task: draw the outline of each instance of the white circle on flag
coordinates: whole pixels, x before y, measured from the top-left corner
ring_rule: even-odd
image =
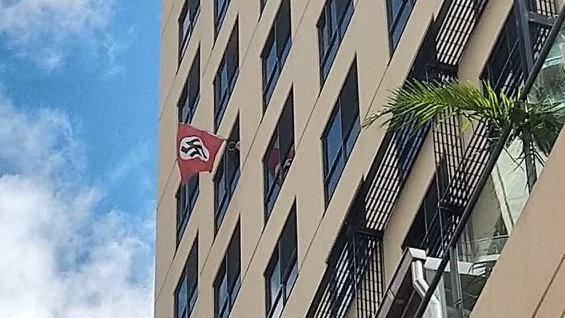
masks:
[[[179,156],[182,160],[186,160],[199,159],[206,162],[209,160],[209,150],[205,146],[203,142],[199,137],[195,136],[186,136],[181,139],[179,146]]]

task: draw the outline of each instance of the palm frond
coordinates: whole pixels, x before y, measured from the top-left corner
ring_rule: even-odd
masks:
[[[523,158],[528,152],[540,161],[549,154],[565,122],[565,103],[556,102],[548,99],[536,98],[537,102],[533,103],[526,103],[518,101],[494,90],[489,83],[484,82],[481,89],[472,82],[449,81],[410,81],[403,86],[393,90],[382,110],[369,116],[363,123],[365,127],[384,117],[381,125],[393,130],[398,130],[406,125],[418,129],[433,121],[440,123],[453,117],[457,117],[462,131],[476,121],[486,121],[489,125],[501,131],[506,127],[512,128],[506,144],[510,144],[518,138],[524,143]]]
[[[565,104],[556,102],[545,99],[538,103],[528,105],[528,117],[523,127],[519,127],[516,129],[528,129],[530,130],[523,133],[530,133],[534,145],[546,156],[548,156],[562,128],[565,121]]]
[[[407,83],[402,87],[393,90],[383,110],[368,117],[362,125],[366,126],[383,117],[388,117],[381,125],[387,125],[392,129],[398,129],[402,125],[415,125],[418,129],[436,118],[440,122],[455,116],[461,116],[470,121],[487,118],[491,124],[502,127],[508,122],[508,114],[515,102],[504,95],[497,95],[490,86],[486,84],[486,93],[482,92],[476,85],[470,82],[450,81],[434,81],[428,82],[412,81]],[[407,115],[412,116],[410,121],[404,120]]]

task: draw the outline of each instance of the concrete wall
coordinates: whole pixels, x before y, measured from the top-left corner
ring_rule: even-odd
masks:
[[[565,198],[563,194],[565,187],[565,169],[563,162],[565,155],[565,138],[562,133],[534,189],[516,226],[487,283],[471,317],[563,317],[565,310],[565,270],[562,263],[565,259],[565,232],[563,231]]]

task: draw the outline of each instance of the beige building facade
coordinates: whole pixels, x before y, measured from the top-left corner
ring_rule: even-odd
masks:
[[[562,219],[565,140],[559,138],[545,165],[515,164],[515,153],[496,148],[505,141],[494,136],[482,122],[463,132],[457,122],[417,128],[409,125],[395,132],[377,123],[363,128],[363,120],[384,106],[392,91],[408,80],[436,80],[457,79],[474,82],[489,81],[497,91],[513,95],[528,93],[559,76],[565,62],[559,45],[565,37],[560,31],[559,0],[162,0],[155,280],[155,318],[222,317],[561,317],[565,316],[564,232],[560,230]],[[181,186],[176,161],[176,123],[184,122],[226,138],[212,173],[201,173]],[[559,101],[558,87],[551,96]],[[508,145],[509,149],[519,149],[522,145]]]

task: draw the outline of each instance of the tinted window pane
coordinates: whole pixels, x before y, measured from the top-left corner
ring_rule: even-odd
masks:
[[[389,38],[392,52],[394,51],[397,45],[404,30],[409,17],[411,13],[413,7],[416,0],[387,0],[388,12]]]
[[[238,145],[239,141],[239,124],[237,120],[230,136],[228,139],[223,156],[218,166],[214,182],[215,183],[216,209],[216,228],[219,227],[235,189],[239,178],[240,164]]]
[[[353,126],[350,131],[345,145],[345,157],[349,157],[354,146],[356,140],[360,132],[361,127],[358,118],[354,121],[354,122]]]
[[[282,297],[278,296],[277,301],[273,308],[269,317],[270,318],[277,318],[281,316],[282,311],[284,307],[284,305]]]
[[[324,179],[326,200],[326,204],[333,194],[360,130],[357,79],[356,63],[354,63],[345,81],[327,126],[325,134],[322,139],[324,150]]]
[[[227,258],[227,264],[228,268],[227,269],[228,281],[230,290],[233,290],[233,288],[239,280],[240,274],[240,234],[239,225],[238,225],[231,239],[228,251],[226,256]]]
[[[342,37],[343,37],[351,19],[353,14],[353,6],[351,0],[348,0],[346,4],[345,10],[343,15],[341,18],[339,28],[341,36]]]
[[[318,30],[320,53],[320,71],[322,84],[324,82],[334,60],[341,42],[353,13],[353,5],[351,0],[327,0],[318,23]]]
[[[275,203],[281,188],[279,184],[278,183],[274,183],[270,189],[270,192],[267,193],[268,196],[266,200],[266,211],[267,217],[269,216],[270,212],[274,206]]]
[[[228,287],[227,276],[223,275],[223,276],[218,289],[218,302],[220,305],[220,310],[225,305],[228,300]]]
[[[331,197],[333,194],[339,180],[341,173],[344,168],[345,164],[345,161],[341,155],[340,158],[336,160],[334,169],[330,172],[327,178],[327,198]]]
[[[186,277],[183,273],[183,275],[181,279],[181,284],[178,286],[180,287],[177,292],[177,317],[182,317],[182,315],[185,311],[187,306],[187,282]]]
[[[275,304],[276,298],[280,291],[281,287],[281,283],[280,270],[281,272],[280,264],[280,260],[277,258],[274,266],[272,270],[271,275],[269,279],[269,284],[270,288],[269,292],[271,296],[270,298],[271,304],[270,308],[271,307]]]
[[[214,283],[215,297],[215,303],[216,313],[215,317],[228,317],[235,300],[235,299],[240,287],[240,236],[239,223],[238,223],[230,241]]]
[[[404,28],[407,22],[411,12],[412,11],[406,8],[400,13],[400,16],[398,17],[398,21],[394,27],[394,30],[392,36],[392,42],[395,48],[404,30]]]
[[[291,213],[285,225],[282,233],[280,239],[280,257],[282,260],[282,265],[284,270],[286,271],[292,261],[294,255],[296,251],[296,218],[295,213]]]
[[[237,20],[235,25],[218,69],[214,80],[215,98],[214,102],[215,126],[217,128],[224,114],[227,103],[235,84],[237,73],[238,75],[238,62],[239,58],[238,49],[238,23]]]
[[[268,317],[278,317],[282,311],[298,273],[296,266],[296,208],[293,206],[278,240],[277,246],[273,252],[265,273],[265,277],[267,301],[267,311]]]
[[[264,194],[265,198],[265,211],[266,217],[268,217],[278,195],[280,188],[283,183],[292,163],[294,156],[294,139],[293,96],[292,91],[288,97],[266,152],[263,158],[263,166],[265,177],[265,190]]]
[[[405,1],[406,0],[388,0],[389,2],[389,15],[390,13],[389,25],[392,25],[393,21],[394,23],[394,18],[397,17],[398,14],[400,9]]]
[[[218,204],[226,195],[226,177],[225,173],[221,173],[218,181],[216,191],[218,200]]]
[[[191,313],[197,298],[197,290],[198,276],[197,272],[198,262],[198,256],[197,252],[198,244],[198,239],[196,239],[192,247],[185,265],[185,267],[180,278],[175,291],[175,317],[180,318],[187,317]]]
[[[187,36],[186,35],[188,32],[190,27],[191,21],[189,16],[187,15],[183,21],[182,25],[183,31],[183,35]]]
[[[326,167],[326,173],[328,173],[331,166],[334,161],[335,161],[342,144],[342,137],[341,114],[341,110],[337,108],[337,111],[334,115],[328,131],[325,137],[325,145]]]
[[[261,55],[262,59],[264,73],[263,74],[263,102],[265,107],[269,102],[276,83],[283,67],[291,45],[290,6],[290,0],[283,0],[279,9],[273,25],[270,31]]]
[[[276,64],[277,60],[276,50],[274,45],[271,45],[268,50],[267,53],[265,60],[266,80],[268,81],[272,78],[272,74],[273,74],[277,66]]]
[[[285,291],[286,289],[287,295],[291,291],[297,278],[298,274],[298,270],[297,263],[296,259],[294,259],[289,272],[287,278],[285,286]]]

